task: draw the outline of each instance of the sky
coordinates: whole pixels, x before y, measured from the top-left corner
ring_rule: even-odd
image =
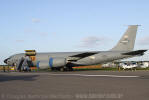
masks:
[[[0,50],[0,64],[4,64],[3,60],[11,55],[24,52],[24,50],[28,50],[33,49],[39,52],[60,52],[83,51],[105,51],[111,49],[118,42],[120,38],[126,30],[129,25],[139,25],[137,37],[136,39],[135,50],[142,49],[148,49],[149,47],[149,0],[0,0],[0,45],[1,49]],[[149,60],[149,52],[146,52],[144,56],[131,59],[132,60]]]

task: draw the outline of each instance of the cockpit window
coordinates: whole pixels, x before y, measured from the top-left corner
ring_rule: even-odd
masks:
[[[10,59],[15,55],[13,55],[8,58]]]

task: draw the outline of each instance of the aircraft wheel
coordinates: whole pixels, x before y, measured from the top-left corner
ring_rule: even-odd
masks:
[[[67,70],[69,71],[73,71],[73,68],[72,67],[68,67]]]
[[[64,72],[65,70],[64,66],[63,68],[62,66],[60,69],[61,72]]]

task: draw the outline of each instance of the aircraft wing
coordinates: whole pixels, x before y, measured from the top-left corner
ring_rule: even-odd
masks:
[[[83,53],[82,53],[74,55],[68,57],[68,61],[76,61],[89,56],[99,53],[100,52],[85,52]]]
[[[126,53],[122,53],[122,55],[133,55],[131,56],[135,55],[133,56],[138,55],[144,55],[144,52],[148,51],[146,50],[139,50],[135,51],[131,51]]]

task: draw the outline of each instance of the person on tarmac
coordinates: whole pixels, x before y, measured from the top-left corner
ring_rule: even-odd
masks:
[[[25,58],[22,65],[22,70],[25,71],[29,71],[30,67],[29,69],[29,63],[27,62],[31,61],[31,60],[29,56],[25,56]]]

